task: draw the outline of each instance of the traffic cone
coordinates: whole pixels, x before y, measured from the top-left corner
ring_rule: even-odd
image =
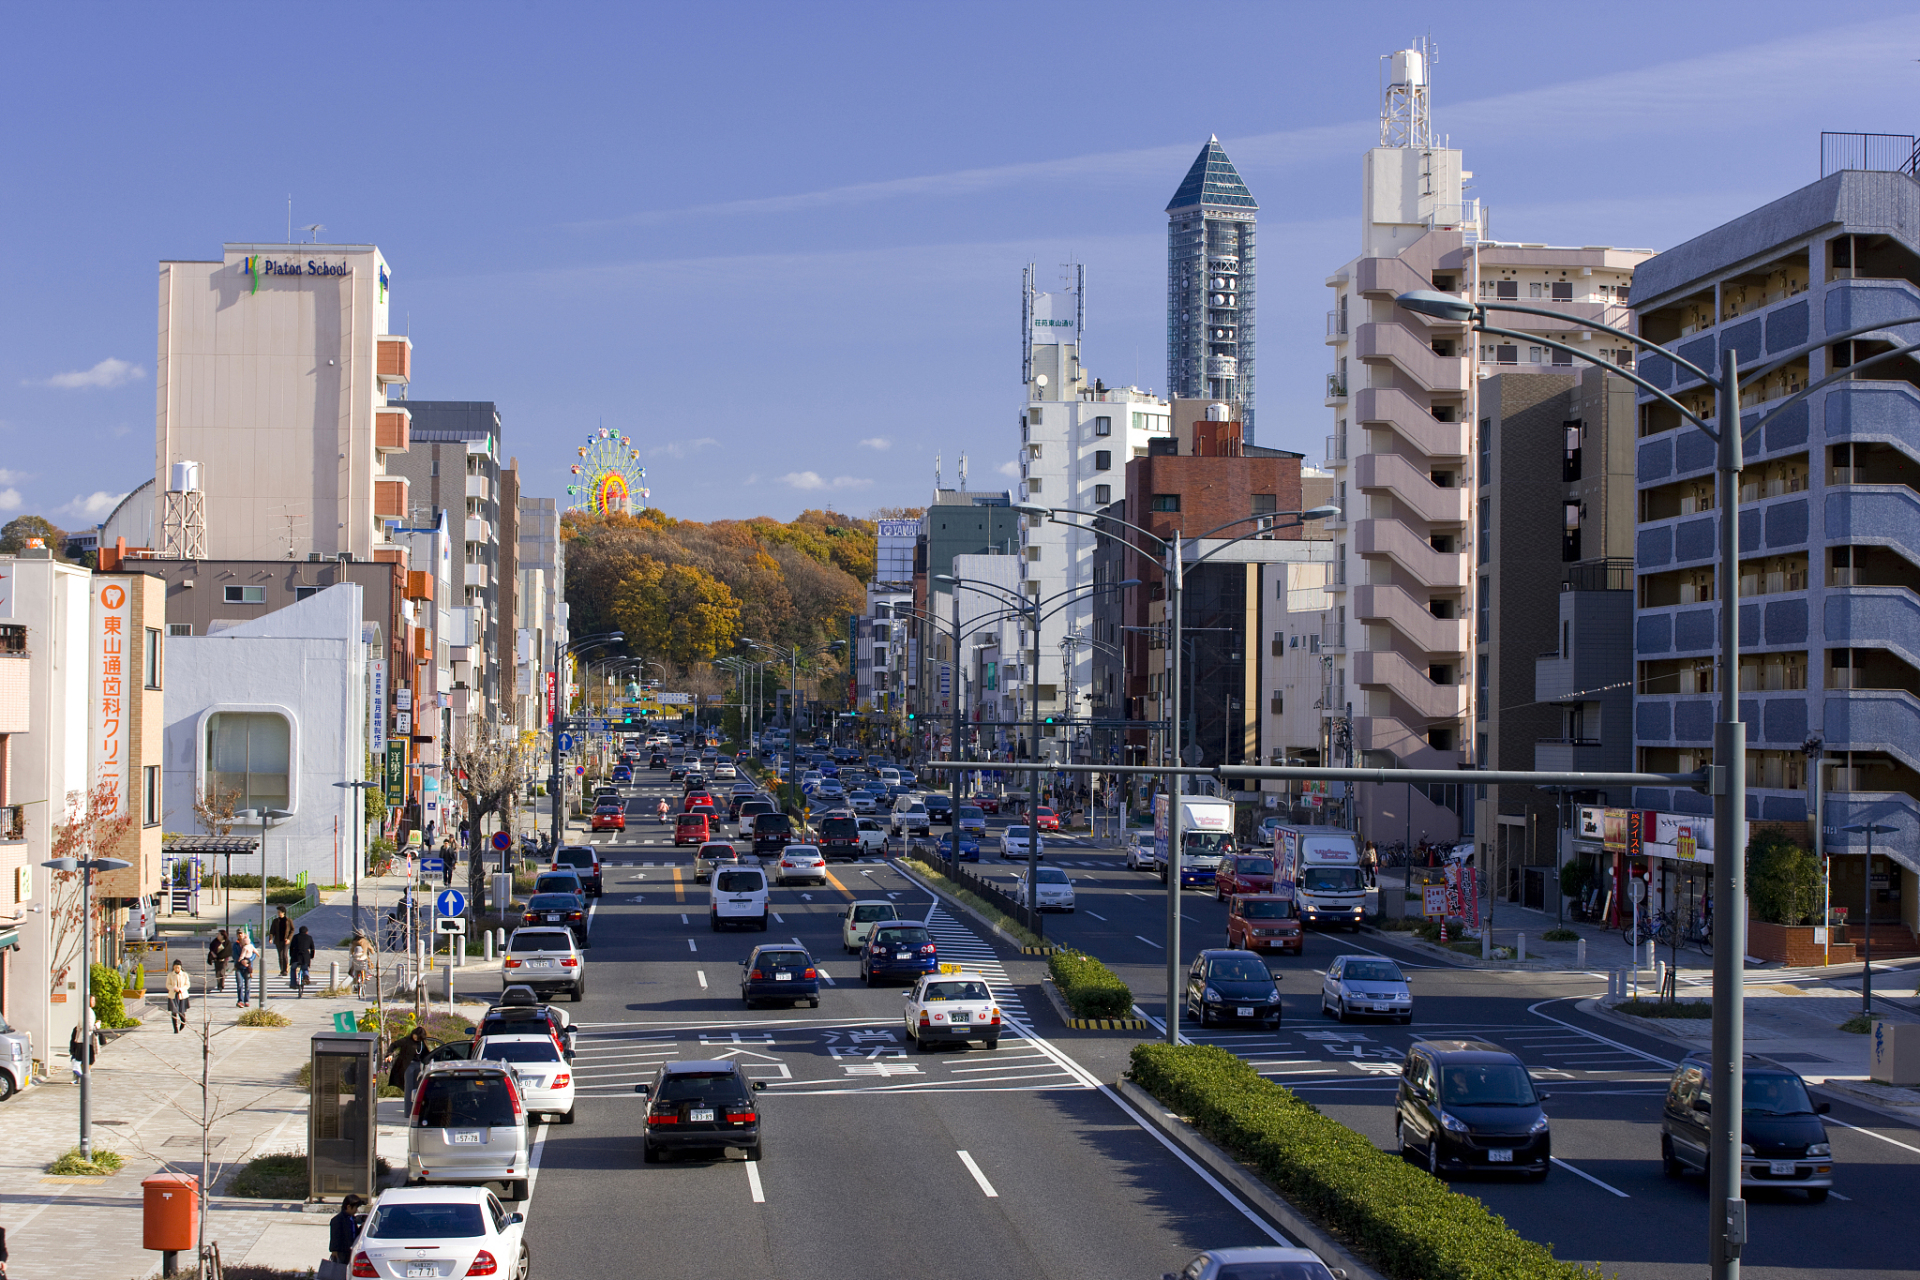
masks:
[[[1443,946],[1448,943],[1447,920],[1443,915],[1440,926],[1439,941]]]

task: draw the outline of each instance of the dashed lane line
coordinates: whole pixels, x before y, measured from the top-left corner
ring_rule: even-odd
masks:
[[[987,1198],[998,1198],[998,1194],[968,1151],[959,1149],[956,1154]]]

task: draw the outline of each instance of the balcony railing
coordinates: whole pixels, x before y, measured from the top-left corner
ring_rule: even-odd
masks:
[[[1632,590],[1634,586],[1634,560],[1626,557],[1609,557],[1602,559],[1571,564],[1563,567],[1562,591],[1611,591]]]
[[[1326,381],[1326,399],[1346,399],[1348,394],[1344,381],[1336,374],[1328,374]]]
[[[24,841],[26,838],[25,805],[0,806],[0,842],[11,842]]]
[[[1348,331],[1346,317],[1337,307],[1326,312],[1326,334],[1330,338],[1347,336]]]
[[[1347,460],[1347,437],[1343,434],[1334,434],[1325,437],[1325,458],[1332,463]]]

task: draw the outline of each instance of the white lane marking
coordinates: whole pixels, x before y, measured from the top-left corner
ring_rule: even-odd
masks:
[[[1106,922],[1106,917],[1100,915],[1089,910],[1086,914],[1094,918],[1103,922]]]
[[[1581,1170],[1559,1157],[1550,1157],[1552,1163],[1601,1188],[1620,1198],[1631,1198],[1628,1194]]]
[[[746,1161],[745,1165],[752,1202],[758,1204],[765,1204],[766,1200],[756,1161]]]
[[[783,917],[774,912],[773,917],[774,921],[780,923],[784,924]]]
[[[1140,935],[1134,935],[1137,939],[1146,943],[1156,949],[1164,950],[1164,945]]]
[[[685,924],[689,923],[688,915],[683,913],[681,916],[681,922]]]
[[[1832,1198],[1846,1202],[1851,1202],[1852,1197],[1847,1197],[1837,1192],[1829,1192]]]
[[[837,985],[831,974],[822,968],[816,967],[816,971],[821,979],[831,986]]]
[[[956,1154],[983,1192],[989,1198],[998,1198],[998,1194],[970,1154],[964,1150],[959,1150]]]
[[[697,952],[697,945],[694,939],[687,939],[690,951]]]
[[[1838,1124],[1849,1129],[1878,1139],[1906,1150],[1920,1154],[1920,1147],[1915,1147],[1888,1137],[1884,1135],[1833,1117],[1829,1115],[1824,1119],[1828,1123]]]
[[[550,1126],[541,1124],[538,1134],[534,1135],[529,1154],[527,1186],[528,1194],[521,1211],[526,1214],[530,1209],[534,1189],[537,1183],[545,1142]]]
[[[708,982],[703,970],[695,972],[698,980],[699,986],[704,990],[708,989]]]

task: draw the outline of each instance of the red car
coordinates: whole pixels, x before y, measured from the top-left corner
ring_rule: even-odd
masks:
[[[625,831],[624,806],[619,804],[603,804],[597,806],[591,820],[591,831],[609,830]]]
[[[675,845],[706,843],[710,837],[710,829],[707,816],[703,814],[683,813],[676,818]]]
[[[706,805],[717,809],[715,802],[710,794],[704,791],[693,791],[686,794],[683,801],[683,813],[693,811],[696,806]]]
[[[1233,896],[1228,905],[1227,947],[1251,951],[1274,950],[1299,955],[1303,953],[1304,941],[1296,906],[1290,892]]]
[[[977,795],[963,801],[963,804],[971,804],[981,809],[983,813],[997,815],[1000,811],[1000,802],[998,797],[989,795]]]
[[[1215,874],[1216,899],[1223,902],[1236,895],[1269,894],[1274,893],[1274,860],[1270,855],[1249,853],[1223,855]]]
[[[1034,809],[1033,825],[1037,830],[1058,832],[1061,828],[1058,814],[1052,808],[1041,806]]]

